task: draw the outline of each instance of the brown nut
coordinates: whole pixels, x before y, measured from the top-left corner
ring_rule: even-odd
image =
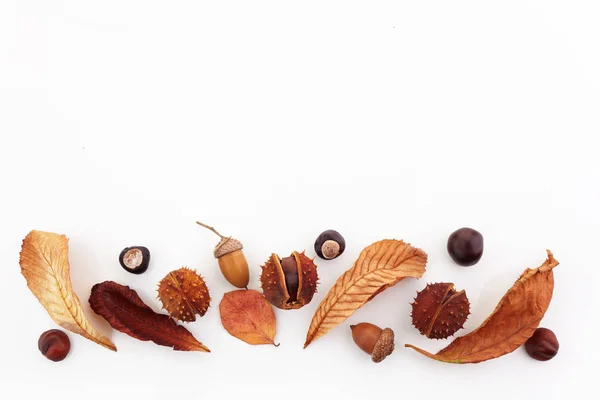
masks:
[[[544,328],[538,328],[530,338],[524,344],[525,349],[531,357],[539,361],[547,361],[553,358],[557,353],[559,349],[559,343],[554,333],[550,329]]]
[[[276,254],[272,254],[262,267],[262,272],[260,278],[264,296],[273,305],[281,309],[297,309],[302,307],[310,302],[315,292],[318,281],[317,267],[314,263],[314,259],[308,258],[305,254],[294,251],[289,257],[281,258]]]
[[[38,348],[43,355],[51,361],[58,362],[66,358],[70,350],[70,341],[67,335],[62,331],[57,329],[54,329],[43,332],[38,341]]]
[[[222,273],[226,280],[236,287],[241,288],[247,288],[249,281],[249,271],[247,261],[242,251],[243,247],[242,243],[238,240],[231,237],[227,237],[220,234],[212,227],[197,221],[198,224],[210,230],[219,236],[221,239],[214,249],[214,256],[218,261]]]
[[[358,323],[360,324],[350,326],[354,342],[365,352],[370,355],[373,362],[378,363],[382,361],[393,352],[395,347],[394,340],[394,332],[389,328],[382,329],[375,325],[370,323]]]

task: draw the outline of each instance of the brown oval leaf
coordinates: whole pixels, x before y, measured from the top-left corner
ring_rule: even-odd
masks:
[[[156,313],[142,301],[135,290],[111,281],[106,281],[93,286],[89,302],[92,309],[108,321],[113,328],[130,336],[143,341],[152,341],[159,345],[171,347],[175,350],[210,352],[210,350],[200,342],[185,328],[177,323],[167,315]]]
[[[70,268],[68,258],[68,239],[63,235],[33,230],[24,238],[20,255],[20,263],[21,271],[27,282],[29,288],[56,323],[65,329],[78,334],[116,352],[116,346],[93,326],[86,317],[79,299],[77,295],[72,288],[70,277]]]
[[[270,303],[258,292],[254,290],[245,290],[243,289],[230,292],[225,294],[219,306],[222,325],[231,335],[245,342],[253,345],[258,344],[271,344],[275,345],[274,340],[276,332],[276,321],[273,309]]]
[[[541,266],[535,269],[526,269],[510,290],[502,298],[491,315],[477,329],[466,335],[458,338],[435,355],[409,344],[405,345],[435,360],[452,363],[477,363],[496,358],[514,351],[524,343],[535,331],[549,306],[553,294],[554,279],[552,269],[559,264],[548,249],[548,258]]]
[[[424,274],[427,261],[427,254],[422,250],[414,247],[400,240],[387,239],[374,243],[363,250],[352,267],[339,277],[335,284],[320,304],[311,322],[304,345],[305,349],[310,343],[329,332],[333,328],[348,318],[358,309],[377,295],[389,287],[394,285],[406,277],[420,278]]]

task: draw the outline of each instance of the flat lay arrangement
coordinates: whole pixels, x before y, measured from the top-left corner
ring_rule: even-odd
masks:
[[[559,263],[548,249],[546,258],[538,268],[525,270],[506,293],[486,320],[477,328],[465,334],[460,334],[472,308],[466,292],[435,273],[436,282],[427,283],[414,297],[411,314],[412,324],[423,335],[430,339],[456,338],[446,347],[434,354],[407,343],[403,345],[435,360],[455,364],[478,363],[500,357],[522,347],[535,360],[546,361],[555,357],[560,346],[552,330],[539,325],[550,304],[554,288],[554,269]],[[273,306],[281,310],[299,309],[310,304],[319,285],[318,266],[342,254],[348,245],[341,233],[335,230],[327,230],[318,235],[313,245],[316,256],[311,258],[305,251],[293,251],[285,257],[272,253],[261,266],[249,266],[243,253],[243,243],[232,237],[222,235],[213,227],[201,222],[196,222],[221,238],[214,250],[214,256],[224,278],[237,289],[223,294],[218,307],[223,328],[231,335],[251,345],[280,345],[276,338],[277,322]],[[112,328],[133,338],[182,351],[210,352],[209,345],[204,344],[184,327],[207,314],[212,301],[210,289],[201,272],[185,267],[168,272],[157,284],[156,297],[164,311],[158,313],[136,293],[135,275],[143,274],[151,265],[151,250],[143,246],[128,246],[115,257],[115,265],[131,273],[131,279],[126,282],[103,281],[93,285],[89,294],[80,294],[89,304],[93,312],[105,319]],[[71,351],[70,339],[66,331],[80,335],[112,351],[117,351],[117,346],[97,329],[85,315],[80,298],[71,287],[68,237],[62,234],[33,230],[24,238],[20,255],[20,267],[28,287],[60,328],[49,330],[40,335],[38,346],[42,355],[55,363],[64,360]],[[420,279],[436,266],[428,266],[428,255],[424,250],[398,239],[382,239],[365,247],[356,260],[338,279],[329,290],[316,309],[306,335],[305,348],[340,325],[366,303],[375,300],[376,296],[406,278]],[[356,345],[378,363],[391,356],[401,340],[390,327],[380,327],[368,321],[350,325],[348,331]],[[447,241],[447,253],[458,266],[474,268],[484,253],[484,236],[475,229],[463,227],[450,234]],[[260,281],[263,292],[247,289],[250,268],[261,268]]]

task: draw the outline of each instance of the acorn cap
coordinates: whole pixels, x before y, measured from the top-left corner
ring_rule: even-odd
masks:
[[[394,342],[394,334],[393,330],[389,328],[385,328],[382,332],[373,349],[372,356],[372,362],[378,363],[382,361],[389,355],[393,352],[395,347]]]
[[[214,258],[218,258],[235,251],[244,249],[242,243],[238,240],[230,237],[226,237],[221,239],[221,240],[217,245],[214,250]]]

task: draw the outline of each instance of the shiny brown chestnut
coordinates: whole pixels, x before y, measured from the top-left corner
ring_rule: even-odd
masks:
[[[314,245],[314,249],[317,255],[321,258],[326,260],[330,260],[338,257],[344,252],[346,245],[345,240],[340,233],[334,230],[326,230],[319,235],[316,239]]]
[[[150,260],[150,252],[146,247],[142,246],[134,246],[130,247],[127,247],[122,250],[119,256],[119,262],[123,269],[133,274],[141,274],[145,272],[148,268]]]
[[[54,329],[43,332],[38,341],[38,349],[45,357],[52,361],[57,362],[61,361],[66,358],[66,357],[70,351],[70,341],[67,335],[62,331],[57,329]]]
[[[477,263],[482,257],[484,245],[483,237],[481,233],[471,228],[465,227],[453,232],[449,237],[447,243],[447,250],[452,259],[458,264],[462,266],[471,266]]]
[[[527,353],[533,358],[539,361],[547,361],[553,358],[557,355],[559,348],[559,344],[555,334],[550,329],[544,328],[537,328],[533,335],[525,342],[524,346]]]

